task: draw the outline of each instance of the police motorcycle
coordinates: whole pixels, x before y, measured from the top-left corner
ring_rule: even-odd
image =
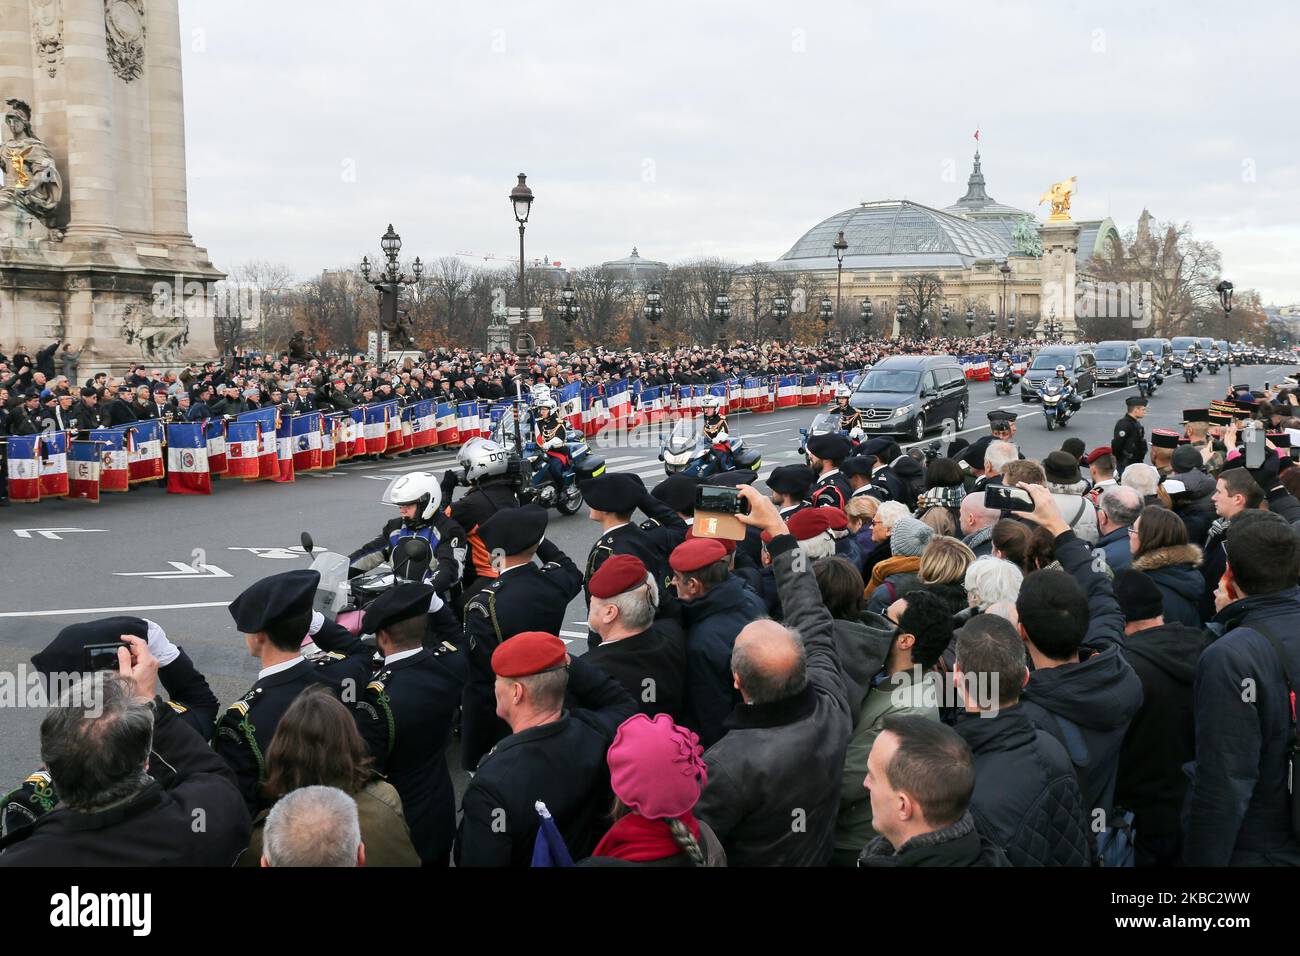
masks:
[[[850,399],[853,389],[842,384],[836,391],[837,403],[831,406],[830,410],[816,414],[808,427],[799,429],[800,437],[799,452],[807,459],[806,444],[811,436],[834,433],[849,439],[853,448],[852,454],[857,454],[860,444],[865,437],[865,431],[860,426],[849,429],[841,427],[842,411],[851,410],[851,406],[837,404],[842,400]]]
[[[1211,375],[1216,375],[1222,364],[1222,357],[1217,348],[1210,352],[1205,361],[1206,367]]]
[[[313,610],[334,621],[354,635],[360,635],[366,606],[382,594],[401,584],[424,582],[433,563],[433,553],[427,540],[417,537],[402,538],[392,551],[391,560],[348,580],[349,561],[345,555],[327,551],[316,551],[311,533],[303,532],[301,538],[302,549],[313,558],[310,568],[321,574],[313,604]],[[434,594],[429,613],[437,612],[443,605],[441,598]]]
[[[1045,379],[1038,389],[1048,430],[1052,431],[1059,426],[1064,427],[1083,402],[1076,396],[1073,386],[1068,380],[1064,365],[1057,365],[1054,378]]]
[[[722,472],[721,463],[713,449],[712,443],[705,434],[700,420],[693,417],[678,420],[668,438],[662,445],[659,457],[665,464],[666,475],[680,474],[695,478],[706,479]],[[743,438],[731,438],[730,442],[733,470],[751,470],[757,472],[761,466],[761,453],[745,447]]]
[[[1179,361],[1184,378],[1186,383],[1193,383],[1199,370],[1199,365],[1195,351],[1188,351]]]
[[[995,387],[995,394],[1000,395],[1009,395],[1014,385],[1018,383],[1019,377],[1014,372],[1009,353],[1004,351],[991,369],[991,374]]]
[[[514,451],[509,466],[510,474],[517,475],[516,490],[522,504],[534,503],[546,508],[554,507],[561,515],[573,515],[581,509],[582,499],[578,484],[605,472],[605,459],[593,453],[581,430],[566,428],[563,438],[556,437],[544,446],[538,443],[536,429],[522,402],[517,401],[507,408],[489,433],[489,440]],[[558,486],[549,467],[549,460],[557,457],[548,454],[552,449],[568,457],[562,467],[562,481]],[[549,402],[554,409],[554,401],[548,397],[537,400],[537,405]]]
[[[1158,387],[1163,381],[1163,377],[1151,351],[1148,351],[1137,365],[1135,372],[1136,382],[1139,394],[1143,397],[1149,397],[1153,395]]]

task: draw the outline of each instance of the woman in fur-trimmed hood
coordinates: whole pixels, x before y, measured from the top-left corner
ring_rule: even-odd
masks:
[[[1178,515],[1160,506],[1147,506],[1133,526],[1133,569],[1144,572],[1159,588],[1162,593],[1165,623],[1201,627],[1202,621],[1197,608],[1206,586],[1204,578],[1198,568],[1202,561],[1202,549],[1189,543],[1186,526]]]

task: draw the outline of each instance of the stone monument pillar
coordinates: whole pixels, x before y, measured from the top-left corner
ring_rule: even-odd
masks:
[[[1040,199],[1040,204],[1045,201],[1051,201],[1052,213],[1038,231],[1042,245],[1041,269],[1042,287],[1040,314],[1044,320],[1053,313],[1061,326],[1061,335],[1067,341],[1076,341],[1078,337],[1075,308],[1076,296],[1076,267],[1080,226],[1071,219],[1069,213],[1075,178],[1053,185]]]
[[[0,347],[9,350],[22,343],[30,352],[58,339],[81,351],[80,374],[123,369],[135,364],[164,368],[215,357],[212,310],[214,283],[224,277],[188,233],[178,0],[0,0],[0,97],[6,100],[0,163]]]

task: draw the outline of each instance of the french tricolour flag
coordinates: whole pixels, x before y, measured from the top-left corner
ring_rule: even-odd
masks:
[[[296,416],[290,420],[290,432],[293,448],[292,456],[295,472],[319,469],[321,462],[321,413],[312,412]]]
[[[8,494],[11,501],[18,502],[35,502],[40,500],[40,480],[39,453],[40,435],[34,436],[12,436],[8,438],[7,452],[8,474]]]
[[[90,430],[90,440],[100,444],[101,466],[99,485],[101,492],[125,492],[129,490],[129,466],[124,428]]]
[[[69,455],[69,498],[98,502],[100,497],[100,479],[102,467],[101,450],[104,446],[103,442],[74,440]]]
[[[54,498],[67,496],[69,490],[68,461],[67,457],[69,438],[67,432],[53,432],[42,435],[39,447],[40,491],[41,498]]]
[[[414,424],[413,439],[414,447],[419,448],[432,446],[437,440],[437,420],[434,410],[434,403],[430,400],[424,400],[414,404],[412,415]]]
[[[458,443],[458,431],[456,411],[456,406],[451,403],[438,403],[436,407],[436,440],[438,445]]]
[[[204,421],[204,434],[206,439],[210,474],[216,475],[228,473],[228,464],[225,421],[218,419]]]
[[[168,462],[167,467],[167,493],[210,495],[212,491],[211,475],[208,469],[208,453],[204,427],[202,423],[180,423],[167,425]]]
[[[260,425],[257,421],[229,422],[226,435],[227,455],[227,475],[254,481],[259,477],[260,469],[259,463]]]
[[[277,469],[271,480],[279,482],[291,482],[295,480],[294,459],[294,438],[292,432],[292,419],[281,417],[275,434]]]
[[[130,478],[131,484],[164,478],[165,474],[162,448],[163,430],[159,420],[153,419],[138,422],[126,428],[126,437]]]

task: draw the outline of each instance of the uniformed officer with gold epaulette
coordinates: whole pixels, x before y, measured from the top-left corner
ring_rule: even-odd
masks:
[[[602,534],[589,552],[583,581],[589,581],[605,560],[616,554],[630,554],[640,558],[657,580],[666,582],[668,578],[667,558],[671,551],[668,537],[651,533],[631,521],[633,513],[639,509],[664,527],[675,528],[684,537],[687,525],[675,510],[649,493],[638,476],[628,473],[607,473],[582,483],[581,493],[590,510],[590,518],[602,525]],[[599,636],[595,636],[593,643],[599,643]]]
[[[582,572],[564,552],[544,538],[548,512],[535,504],[496,512],[479,526],[479,532],[499,575],[467,600],[463,614],[465,641],[469,657],[469,679],[462,698],[462,767],[472,771],[495,743],[511,731],[497,716],[491,656],[498,645],[518,633],[540,629],[557,634],[563,629],[566,606],[582,590]],[[544,563],[540,566],[533,563],[534,554]]]
[[[433,586],[408,582],[383,593],[368,606],[363,620],[363,632],[374,635],[384,660],[356,704],[357,723],[374,759],[374,767],[397,789],[415,848],[425,866],[447,866],[455,834],[455,796],[445,757],[454,719],[469,672],[465,653],[446,641],[424,645],[426,620],[431,604],[437,600]]]
[[[255,685],[218,718],[212,747],[230,764],[252,816],[262,807],[259,785],[266,775],[265,756],[281,717],[302,689],[317,682],[334,686],[344,703],[355,704],[370,678],[372,653],[359,639],[311,608],[321,575],[315,570],[297,570],[274,575],[252,584],[228,606],[236,626],[245,639],[248,655],[260,659],[262,666]],[[300,651],[305,637],[310,636],[321,652],[308,659]]]

